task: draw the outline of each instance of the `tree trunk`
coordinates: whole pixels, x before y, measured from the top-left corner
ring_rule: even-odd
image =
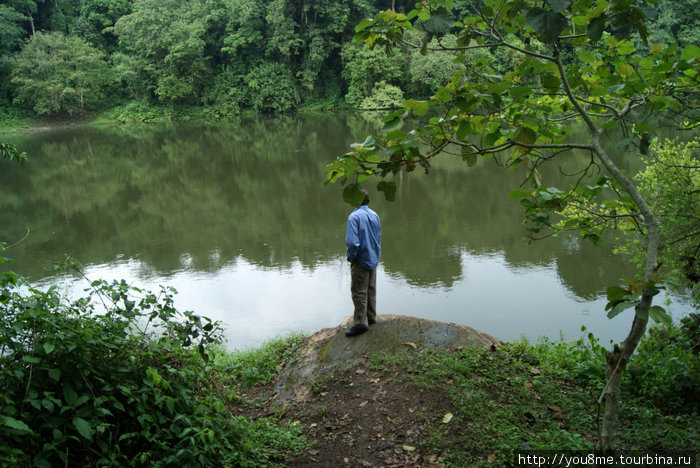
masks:
[[[646,229],[646,252],[644,276],[644,287],[640,301],[635,308],[635,316],[631,328],[620,349],[617,345],[612,351],[607,353],[606,385],[598,400],[599,409],[604,403],[604,409],[599,429],[598,449],[607,452],[614,450],[618,423],[620,388],[622,374],[629,360],[645,332],[648,321],[650,308],[655,292],[651,286],[658,267],[659,229],[656,217],[635,185],[619,168],[601,145],[600,139],[604,131],[596,125],[587,111],[572,92],[557,48],[554,61],[558,68],[563,88],[572,104],[588,127],[592,137],[593,151],[602,164],[634,202]],[[616,118],[622,118],[631,108],[631,100],[616,114]]]
[[[31,29],[31,34],[33,37],[36,33],[35,26],[33,20],[32,14],[28,6],[27,8],[27,17],[29,18]]]
[[[604,410],[599,429],[598,451],[609,452],[614,450],[618,424],[620,385],[622,374],[630,358],[634,352],[645,332],[655,291],[649,287],[658,268],[658,257],[659,229],[655,216],[642,196],[631,181],[616,165],[610,158],[600,144],[599,140],[601,133],[597,133],[593,139],[594,149],[600,161],[633,200],[643,219],[646,230],[647,241],[644,277],[644,288],[639,302],[635,307],[635,316],[630,331],[624,341],[621,348],[616,346],[612,351],[607,353],[606,359],[607,363],[606,372],[607,381],[605,387],[598,400],[599,406],[604,404]]]
[[[618,423],[620,388],[621,377],[629,360],[645,331],[648,320],[641,319],[636,315],[631,329],[621,348],[616,345],[613,350],[606,354],[606,385],[598,401],[599,406],[604,405],[603,415],[600,421],[597,449],[605,453],[615,450]],[[635,313],[643,313],[639,309],[643,308],[644,299],[635,309]],[[652,302],[650,297],[646,309],[647,313]]]

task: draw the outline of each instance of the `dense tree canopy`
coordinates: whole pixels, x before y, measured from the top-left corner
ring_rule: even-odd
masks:
[[[104,53],[78,37],[65,35],[59,32],[34,34],[29,42],[13,61],[13,75],[12,82],[15,86],[16,95],[15,102],[29,106],[39,115],[65,113],[72,114],[83,109],[88,105],[97,103],[103,97],[106,85],[110,82],[111,72],[104,58]]]
[[[512,52],[487,47],[470,51],[460,64],[446,59],[458,38],[447,34],[437,45],[435,34],[444,32],[444,20],[433,20],[420,24],[397,45],[391,58],[382,51],[368,51],[352,40],[359,20],[387,9],[406,13],[414,7],[414,0],[291,1],[287,0],[162,0],[7,0],[0,5],[0,105],[11,105],[34,114],[64,114],[118,106],[134,100],[147,104],[201,106],[211,107],[223,115],[250,109],[260,112],[284,112],[304,106],[325,107],[351,107],[392,105],[405,95],[427,98],[459,69],[488,66],[497,73],[505,72],[517,58]],[[41,41],[36,36],[44,35],[43,44],[49,37],[55,47],[73,43],[77,48],[71,55],[78,61],[89,56],[99,58],[99,80],[94,72],[81,87],[92,91],[81,100],[70,98],[67,90],[63,104],[57,104],[57,91],[51,91],[53,103],[38,104],[28,89],[52,90],[52,76],[38,76],[26,63]],[[648,8],[657,17],[647,31],[648,42],[682,47],[699,41],[697,0],[661,0]],[[455,17],[466,16],[472,7],[479,8],[483,1],[455,1]],[[408,46],[422,43],[432,49],[445,48],[442,58]],[[631,27],[621,33],[637,45],[644,39]],[[573,59],[563,50],[564,60]],[[91,85],[102,89],[102,97]]]

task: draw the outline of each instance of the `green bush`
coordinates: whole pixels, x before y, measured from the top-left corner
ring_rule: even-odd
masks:
[[[257,112],[285,112],[295,110],[299,105],[301,100],[297,90],[294,78],[291,72],[279,63],[275,62],[273,63],[265,63],[252,70],[245,78],[245,82],[249,90],[249,99],[251,107]]]
[[[34,116],[27,111],[16,107],[14,107],[7,103],[0,102],[0,127],[5,131],[12,129],[23,128],[27,128],[29,120]]]
[[[700,332],[697,314],[682,318],[680,326],[675,325],[668,329],[652,329],[640,344],[636,353],[628,365],[628,371],[621,385],[624,391],[635,397],[646,399],[660,409],[669,412],[690,412],[700,410],[700,355]]]
[[[376,83],[370,95],[362,100],[360,104],[360,109],[372,110],[377,109],[391,109],[401,107],[404,101],[404,96],[402,90],[396,86],[388,84],[384,81]]]
[[[545,337],[542,338],[529,350],[538,363],[546,367],[548,371],[563,378],[569,379],[588,386],[602,388],[605,382],[605,348],[599,344],[599,340],[591,333],[585,334],[586,328],[582,327],[582,336],[575,341],[570,342],[558,341],[552,341]]]
[[[640,402],[642,407],[654,407],[666,413],[691,413],[700,409],[700,360],[700,318],[695,313],[681,320],[680,325],[673,325],[667,329],[651,329],[641,342],[629,363],[621,384],[624,401],[629,397]],[[524,353],[532,358],[535,364],[545,367],[549,373],[553,373],[599,391],[605,383],[605,350],[592,333],[573,342],[555,342],[544,338],[531,348],[524,347]]]
[[[218,74],[214,78],[212,86],[206,88],[201,102],[207,107],[207,117],[216,120],[223,120],[240,114],[242,108],[246,97],[245,86],[243,82],[243,77],[237,73],[231,68],[225,68]]]
[[[217,353],[214,362],[217,370],[248,387],[258,383],[267,383],[278,373],[279,369],[292,359],[293,353],[301,341],[303,334],[294,334],[286,339],[276,338],[267,341],[255,349],[239,351],[235,351],[231,353]]]
[[[121,123],[144,123],[163,122],[184,121],[199,120],[205,117],[214,119],[217,118],[216,110],[212,108],[169,105],[155,104],[143,101],[133,101],[119,106],[118,106],[102,114],[100,118],[107,120],[115,120]]]
[[[427,53],[421,53],[421,49],[415,49],[410,52],[410,63],[409,67],[410,87],[407,91],[421,97],[431,97],[438,88],[451,81],[455,73],[465,69],[464,64],[457,60],[459,53],[454,50],[445,50],[439,51],[440,47],[456,48],[456,37],[448,34],[439,41],[435,37],[426,45],[431,49],[438,49]],[[489,54],[486,49],[473,49],[464,52],[468,57],[466,61],[471,64],[477,57]],[[414,43],[418,43],[422,40],[416,32],[412,32],[408,40]]]
[[[11,271],[0,275],[0,446],[0,465],[39,466],[166,466],[259,466],[282,451],[300,446],[299,430],[231,416],[215,375],[206,370],[210,346],[220,342],[221,330],[217,323],[189,312],[180,313],[173,306],[173,290],[166,288],[155,294],[118,282],[94,281],[87,297],[69,301],[60,296],[54,287],[40,292]],[[272,441],[279,436],[283,442],[273,447]]]
[[[112,118],[122,123],[149,122],[169,121],[172,120],[172,110],[169,106],[156,105],[141,101],[134,101],[112,109],[106,116]]]
[[[343,44],[341,53],[344,63],[342,74],[347,86],[347,92],[345,97],[347,104],[353,107],[361,106],[363,100],[371,95],[378,82],[384,81],[405,90],[407,79],[408,62],[405,54],[399,53],[390,56],[381,48],[370,49],[363,44],[354,41]]]

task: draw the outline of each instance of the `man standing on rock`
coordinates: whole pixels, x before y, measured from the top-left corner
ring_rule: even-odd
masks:
[[[381,252],[380,220],[378,215],[368,207],[370,199],[368,192],[363,189],[365,197],[361,205],[352,212],[348,217],[345,241],[347,248],[347,259],[351,264],[351,293],[354,306],[354,321],[352,327],[345,331],[347,337],[351,337],[359,335],[367,331],[369,326],[376,322],[376,269],[378,265]]]

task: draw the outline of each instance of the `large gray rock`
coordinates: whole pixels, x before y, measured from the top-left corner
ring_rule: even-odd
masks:
[[[336,327],[323,329],[311,336],[300,350],[297,361],[290,364],[281,372],[275,390],[274,403],[281,406],[302,402],[310,396],[312,380],[337,365],[351,363],[373,353],[420,349],[453,349],[466,346],[485,347],[502,344],[501,340],[467,326],[399,315],[378,315],[376,324],[372,325],[369,331],[359,336],[350,338],[346,337],[344,332],[352,323],[352,317],[347,317],[342,324]]]

